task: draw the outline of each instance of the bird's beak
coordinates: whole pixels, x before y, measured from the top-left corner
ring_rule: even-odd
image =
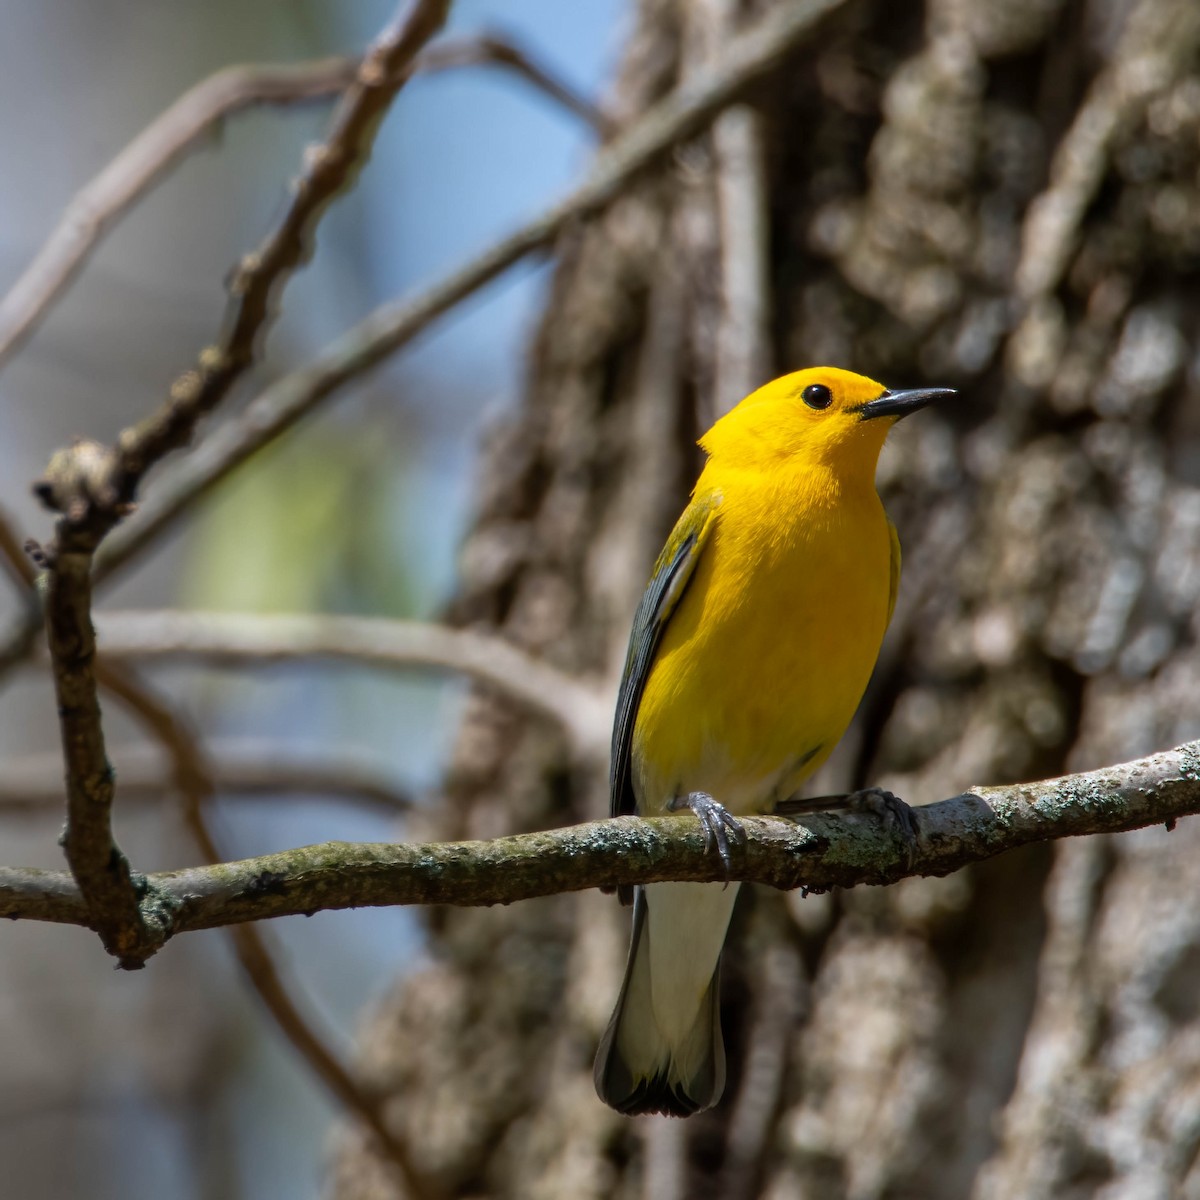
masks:
[[[937,400],[955,395],[957,390],[946,388],[925,388],[896,391],[885,391],[877,398],[856,407],[862,419],[888,416],[900,418],[916,411]]]

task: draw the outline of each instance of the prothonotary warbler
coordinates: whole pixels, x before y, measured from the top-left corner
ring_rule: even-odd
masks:
[[[728,837],[742,834],[735,815],[770,812],[824,762],[846,730],[867,685],[894,607],[900,570],[899,540],[874,487],[877,458],[894,421],[953,391],[946,389],[893,390],[843,369],[815,368],[783,376],[747,396],[700,439],[708,459],[687,507],[668,539],[636,613],[615,716],[610,782],[612,815],[694,811],[729,866]],[[725,1083],[725,1057],[719,1022],[719,963],[738,886],[665,882],[635,889],[632,940],[619,1000],[598,1051],[594,1075],[598,1096],[622,1113],[693,1114],[717,1103]]]

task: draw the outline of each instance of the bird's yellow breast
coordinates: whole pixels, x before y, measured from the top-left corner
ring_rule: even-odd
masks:
[[[764,811],[791,792],[824,761],[846,729],[860,701],[876,661],[889,616],[892,543],[886,516],[871,480],[849,481],[810,466],[802,471],[775,471],[769,479],[753,472],[720,475],[721,498],[714,529],[655,656],[638,709],[633,738],[632,768],[639,812],[660,812],[672,797],[694,790],[706,790],[733,812]],[[697,486],[697,495],[716,484],[705,474]]]

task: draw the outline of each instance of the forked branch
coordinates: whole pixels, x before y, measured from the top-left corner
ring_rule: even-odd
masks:
[[[250,64],[225,67],[188,90],[129,143],[73,198],[49,237],[0,302],[0,368],[20,348],[87,263],[109,229],[184,158],[238,112],[257,105],[298,105],[333,97],[352,83],[361,64],[352,57],[333,57],[293,64]],[[508,70],[591,126],[599,136],[610,131],[604,114],[563,80],[512,41],[494,34],[448,38],[427,48],[417,58],[414,69],[421,74],[485,64]]]

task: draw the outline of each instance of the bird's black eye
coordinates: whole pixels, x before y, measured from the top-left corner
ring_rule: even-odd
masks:
[[[816,410],[822,410],[828,408],[832,402],[832,393],[829,387],[822,384],[815,383],[807,386],[800,395],[803,401],[810,407]]]

